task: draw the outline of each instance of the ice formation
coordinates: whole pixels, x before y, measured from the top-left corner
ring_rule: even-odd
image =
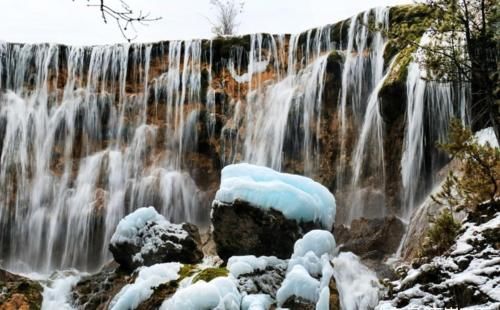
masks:
[[[267,256],[258,257],[251,255],[247,256],[234,256],[228,259],[227,267],[230,273],[236,278],[240,276],[240,275],[252,273],[255,271],[263,271],[269,266],[275,266],[282,263],[283,261],[275,257],[265,257]]]
[[[319,222],[327,229],[331,229],[335,218],[336,207],[335,198],[327,188],[309,178],[302,176],[278,172],[270,168],[243,163],[226,166],[222,171],[221,185],[216,194],[215,200],[224,203],[231,203],[236,200],[243,200],[254,206],[265,209],[272,208],[281,212],[288,218],[300,221],[307,221]]]
[[[178,279],[181,266],[179,263],[166,263],[162,264],[158,264],[148,267],[143,267],[139,268],[139,273],[133,284],[129,284],[123,287],[119,293],[115,296],[111,302],[110,307],[111,310],[123,310],[134,309],[138,307],[140,303],[148,299],[153,293],[153,289],[162,283],[166,283]]]
[[[277,293],[277,302],[280,307],[291,297],[299,297],[316,304],[316,309],[329,309],[329,298],[330,294],[329,285],[333,275],[333,268],[330,262],[335,252],[335,241],[333,236],[330,232],[322,230],[313,230],[304,235],[302,239],[297,240],[294,246],[294,252],[288,264],[288,270],[285,279]]]
[[[269,295],[265,294],[253,294],[251,295],[247,295],[243,297],[241,306],[241,310],[265,310],[269,309],[273,302],[272,298]]]

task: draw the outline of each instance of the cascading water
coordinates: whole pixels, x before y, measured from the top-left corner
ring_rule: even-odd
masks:
[[[108,243],[119,220],[134,209],[151,205],[173,222],[187,221],[202,224],[207,221],[210,202],[222,165],[243,161],[316,177],[329,161],[337,165],[337,172],[327,185],[339,193],[345,193],[346,220],[368,215],[381,216],[385,214],[384,123],[379,110],[379,91],[384,83],[384,31],[388,29],[388,8],[372,9],[352,18],[346,35],[335,42],[334,27],[330,25],[295,35],[256,34],[237,39],[238,45],[224,51],[225,39],[163,42],[159,43],[86,47],[67,47],[47,44],[31,45],[0,43],[0,192],[0,259],[9,269],[47,271],[60,268],[74,267],[84,270],[96,270],[109,258]],[[448,88],[428,83],[421,92],[414,66],[410,66],[407,83],[409,102],[404,149],[423,159],[412,160],[408,155],[402,156],[403,185],[414,179],[425,162],[419,150],[426,139],[435,141],[444,137],[447,129],[431,121],[432,117],[449,118],[457,112],[441,102],[452,102],[460,95]],[[338,94],[328,102],[331,55],[343,55],[343,68],[334,79],[340,80]],[[406,187],[408,200],[417,201],[419,189]],[[373,22],[382,27],[379,31],[370,31],[368,25]],[[328,154],[323,148],[330,139],[339,145],[330,146]],[[347,42],[346,51],[334,49],[343,47],[342,42]],[[419,101],[426,101],[423,110]]]
[[[424,198],[437,184],[440,180],[433,179],[435,175],[445,161],[439,154],[431,150],[436,146],[431,143],[447,141],[448,129],[451,119],[455,117],[460,119],[464,124],[468,124],[469,87],[465,84],[446,83],[425,80],[427,73],[419,65],[425,55],[423,49],[418,49],[414,54],[414,60],[409,64],[406,85],[407,93],[406,126],[401,162],[402,192],[402,217],[408,220],[417,206]],[[421,44],[425,45],[432,41],[431,33],[425,33],[421,40]],[[425,158],[424,153],[431,154],[431,158]],[[427,141],[431,142],[430,146]]]
[[[23,269],[22,263],[36,270],[49,270],[55,267],[97,268],[109,255],[107,248],[108,241],[118,221],[127,213],[138,206],[153,204],[171,219],[177,221],[186,220],[198,222],[199,215],[196,186],[189,176],[175,168],[179,164],[184,144],[191,144],[192,136],[179,124],[175,133],[147,121],[148,115],[149,74],[152,45],[133,45],[105,46],[89,48],[71,47],[66,50],[53,45],[9,45],[2,49],[2,84],[7,91],[2,94],[0,113],[2,136],[0,186],[4,194],[0,198],[0,217],[2,256],[15,269]],[[199,102],[201,41],[172,43],[171,53],[179,52],[181,44],[184,49],[183,71],[175,71],[165,85],[155,81],[155,94],[168,93],[167,119],[182,122],[183,104],[185,97],[192,102]],[[161,160],[161,150],[155,149],[159,135],[168,137],[168,142],[176,145],[176,155]],[[135,94],[128,94],[128,87],[136,87]],[[150,153],[157,153],[159,159],[150,159]],[[178,57],[176,62],[169,65],[181,68]],[[60,81],[64,82],[63,92],[58,88]],[[66,68],[59,65],[59,61],[67,63]],[[195,114],[186,121],[194,122]]]
[[[378,187],[370,190],[383,196],[384,186],[383,164],[384,160],[383,151],[383,125],[378,106],[378,93],[383,85],[384,77],[384,60],[383,56],[386,40],[383,34],[389,27],[389,10],[385,8],[378,8],[351,18],[348,34],[348,40],[342,79],[339,119],[340,125],[340,157],[337,178],[337,186],[342,188],[350,186],[352,194],[349,200],[353,203],[346,220],[348,222],[365,214],[368,207],[364,206],[364,202],[372,199],[363,197],[363,186],[360,182],[363,174],[376,175],[383,181],[377,181]],[[348,140],[348,115],[353,119],[353,127],[350,134],[358,137],[351,156],[351,182],[345,181],[346,169],[345,164],[348,151],[346,144]],[[373,33],[368,31],[370,14],[373,14],[375,22],[380,28]],[[376,200],[379,205],[378,210],[369,210],[371,214],[382,215],[379,209],[384,210],[383,201]],[[351,111],[347,111],[348,103],[351,107]],[[371,37],[371,44],[367,43]]]

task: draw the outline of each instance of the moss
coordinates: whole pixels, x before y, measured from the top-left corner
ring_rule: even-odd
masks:
[[[201,271],[197,274],[194,277],[192,282],[195,283],[201,280],[208,282],[215,278],[220,277],[224,277],[228,275],[228,271],[226,268],[222,267],[223,268],[208,268]]]
[[[405,5],[392,7],[390,10],[390,18],[389,16],[390,29],[388,35],[389,40],[393,46],[391,49],[400,50],[404,48],[412,42],[418,43],[421,37],[430,27],[437,16],[436,12],[427,5],[423,4],[418,4],[416,5]]]
[[[342,54],[336,50],[333,50],[328,56],[327,62],[329,63],[332,62],[343,62],[343,58],[344,58]]]
[[[185,264],[181,267],[181,268],[179,272],[179,279],[176,281],[180,281],[183,279],[191,276],[196,272],[197,268],[195,265]]]
[[[231,55],[232,51],[237,48],[242,48],[247,51],[251,50],[250,49],[251,39],[249,34],[244,36],[228,37],[217,37],[211,41],[212,47],[212,54],[213,52],[212,58],[213,60],[228,59]],[[210,45],[210,41],[203,41],[203,50],[209,50]]]
[[[378,95],[380,100],[380,111],[385,122],[391,124],[399,118],[404,113],[404,109],[406,102],[406,81],[408,73],[408,68],[413,59],[413,54],[415,50],[415,46],[408,46],[397,55],[390,69],[389,75],[385,81]]]

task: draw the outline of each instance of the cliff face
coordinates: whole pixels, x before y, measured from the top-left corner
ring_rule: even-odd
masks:
[[[442,137],[450,117],[458,114],[460,101],[454,96],[439,99],[452,111],[440,118],[442,128],[432,128],[433,109],[431,98],[453,89],[427,91],[419,95],[425,107],[415,154],[420,163],[405,175],[421,180],[410,195],[405,194],[400,168],[413,160],[404,160],[403,152],[412,153],[408,130],[416,125],[407,121],[408,70],[412,51],[394,37],[400,26],[416,21],[423,25],[410,32],[418,39],[424,32],[431,14],[419,6],[372,9],[348,20],[295,35],[258,34],[239,37],[110,46],[81,47],[1,43],[0,48],[0,155],[0,190],[5,194],[0,197],[1,258],[10,263],[20,260],[35,270],[74,266],[94,270],[108,257],[107,242],[119,219],[135,208],[152,205],[171,220],[207,223],[210,204],[219,182],[221,168],[230,163],[245,161],[315,178],[335,193],[339,208],[337,223],[364,216],[381,217],[390,214],[407,215],[432,184],[433,172],[444,162],[433,149],[435,140]],[[423,149],[431,151],[425,159]]]

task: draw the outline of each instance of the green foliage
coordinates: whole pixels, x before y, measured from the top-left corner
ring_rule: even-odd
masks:
[[[183,264],[179,272],[179,277],[178,281],[179,281],[187,277],[189,277],[193,275],[196,271],[196,267],[195,265],[185,264]]]
[[[194,277],[192,283],[195,283],[201,280],[208,282],[215,278],[220,277],[226,277],[228,274],[228,270],[225,268],[208,268],[201,271],[197,274]]]
[[[390,13],[390,19],[391,27],[389,33],[388,32],[389,43],[395,45],[395,50],[400,50],[409,45],[412,45],[419,42],[424,32],[428,30],[438,16],[435,11],[425,4],[420,4],[416,5],[407,5],[392,7]]]
[[[452,212],[448,209],[444,209],[440,214],[431,221],[432,223],[430,228],[427,232],[424,242],[421,247],[419,255],[421,257],[432,257],[443,254],[446,251],[452,246],[457,235],[461,227],[460,223],[454,219]]]
[[[500,149],[493,147],[488,144],[484,145],[478,144],[470,129],[463,127],[459,120],[452,120],[450,127],[449,142],[439,145],[443,150],[447,151],[450,155],[459,160],[461,164],[459,170],[460,178],[451,171],[446,179],[440,192],[433,196],[433,199],[440,204],[447,204],[453,207],[462,206],[472,208],[485,201],[492,201],[500,196],[499,188],[500,182]]]

